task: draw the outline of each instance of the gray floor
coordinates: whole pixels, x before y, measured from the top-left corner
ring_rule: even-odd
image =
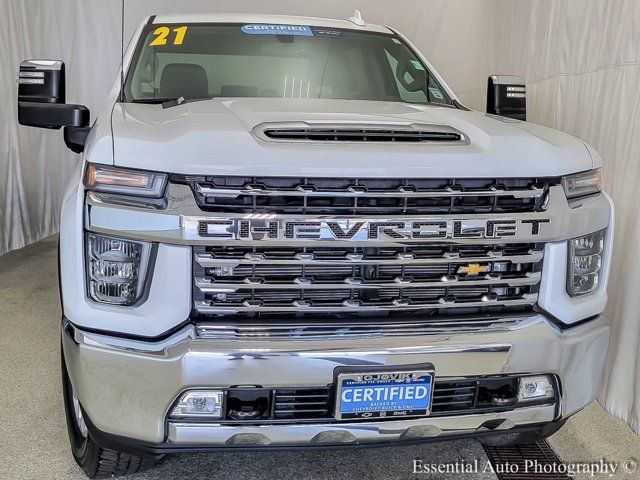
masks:
[[[84,478],[70,456],[64,423],[59,372],[59,305],[56,264],[56,238],[52,238],[0,258],[0,479],[79,479]],[[478,462],[482,468],[487,461],[481,446],[474,441],[455,441],[399,448],[314,452],[247,453],[171,456],[154,470],[132,477],[136,479],[205,478],[251,479],[258,478],[337,479],[348,478],[389,479],[416,477],[412,472],[414,458],[431,463]],[[640,440],[622,423],[605,414],[598,405],[593,405],[572,419],[567,426],[550,440],[562,458],[572,462],[604,459],[621,461],[640,456]],[[481,473],[469,475],[421,475],[428,478],[493,479],[494,475]]]

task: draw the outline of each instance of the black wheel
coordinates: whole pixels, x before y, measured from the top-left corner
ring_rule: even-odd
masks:
[[[108,478],[136,473],[154,466],[158,458],[144,458],[100,447],[91,436],[83,417],[81,406],[73,391],[64,360],[64,355],[61,351],[62,378],[65,412],[69,438],[73,457],[85,474],[90,478]]]

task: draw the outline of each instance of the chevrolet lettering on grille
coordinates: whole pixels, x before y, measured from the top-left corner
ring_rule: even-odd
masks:
[[[550,224],[550,219],[541,218],[533,219],[482,219],[440,220],[428,219],[394,220],[352,219],[286,220],[266,217],[267,218],[223,218],[199,220],[197,230],[199,237],[223,240],[268,241],[286,240],[311,241],[401,241],[405,240],[422,241],[435,241],[449,239],[490,239],[511,238],[521,235],[529,238],[538,236],[544,224]]]

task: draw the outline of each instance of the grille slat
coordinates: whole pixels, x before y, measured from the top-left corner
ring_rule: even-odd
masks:
[[[510,197],[518,199],[529,198],[539,198],[545,194],[544,188],[534,187],[508,190],[494,187],[486,190],[455,190],[450,187],[440,190],[436,189],[430,190],[413,190],[403,186],[397,190],[359,190],[352,186],[344,190],[337,190],[317,189],[309,185],[309,189],[301,188],[273,190],[258,184],[247,184],[240,188],[230,188],[211,186],[201,183],[195,183],[196,191],[206,197],[228,197],[237,198],[243,196],[266,196],[277,197],[281,196],[296,197],[326,197],[369,198],[387,197],[396,198],[433,198],[442,197],[448,199],[452,197],[490,197],[494,199],[501,197]]]
[[[506,306],[529,306],[537,303],[537,294],[505,298],[499,297],[492,299],[464,301],[449,300],[443,296],[434,302],[426,302],[402,303],[404,299],[397,299],[396,303],[391,302],[385,303],[366,304],[362,302],[355,302],[349,305],[347,300],[340,304],[335,303],[323,305],[312,304],[304,305],[300,302],[288,304],[283,303],[265,304],[258,300],[256,304],[248,300],[240,304],[225,304],[224,302],[196,301],[195,306],[200,313],[226,315],[238,313],[291,313],[308,312],[329,314],[347,312],[394,311],[442,309],[467,307]]]
[[[262,257],[251,257],[243,251],[226,250],[221,252],[217,255],[213,253],[196,253],[195,260],[201,267],[212,267],[268,264],[268,266],[279,265],[337,266],[345,265],[368,265],[390,265],[394,266],[411,265],[417,265],[421,267],[435,265],[442,265],[446,267],[450,264],[473,263],[496,261],[516,263],[535,263],[541,261],[544,253],[540,250],[531,249],[519,255],[511,255],[499,250],[489,248],[481,255],[471,255],[455,257],[446,257],[444,253],[435,253],[432,257],[427,254],[421,255],[418,247],[408,255],[399,252],[395,255],[375,255],[369,254],[360,256],[337,249],[330,255],[322,251],[316,253],[304,253],[297,251],[291,255],[270,255],[266,252],[262,252]]]
[[[535,212],[544,210],[549,187],[558,183],[558,179],[514,178],[464,179],[389,179],[282,177],[199,177],[174,175],[171,181],[189,185],[194,193],[197,202],[202,210],[229,213],[303,214],[336,214],[347,215],[370,214],[405,215],[420,214],[493,213]]]
[[[318,290],[322,289],[343,290],[381,289],[387,287],[402,286],[402,288],[457,286],[463,288],[475,286],[505,285],[510,287],[536,285],[540,280],[540,272],[530,272],[522,276],[504,277],[500,275],[493,276],[486,276],[480,279],[464,280],[456,275],[444,280],[425,282],[411,280],[380,282],[370,282],[363,280],[359,283],[353,283],[353,280],[361,280],[348,278],[340,283],[332,283],[322,282],[312,283],[310,278],[302,278],[301,280],[309,280],[310,283],[286,283],[280,282],[266,283],[229,283],[221,281],[213,281],[209,278],[195,278],[196,287],[206,293],[226,292],[250,289],[255,290],[267,290],[271,289],[290,290]]]

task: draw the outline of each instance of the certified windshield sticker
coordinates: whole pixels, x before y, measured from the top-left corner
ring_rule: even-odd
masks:
[[[438,88],[434,87],[428,87],[429,90],[435,99],[442,100],[444,99],[444,95],[443,94]]]
[[[312,27],[313,34],[316,36],[335,38],[341,37],[343,35],[343,31],[334,29],[319,27]]]
[[[241,27],[242,32],[254,35],[286,35],[309,36],[314,36],[312,29],[308,26],[296,25],[284,25],[262,24],[248,24]]]

